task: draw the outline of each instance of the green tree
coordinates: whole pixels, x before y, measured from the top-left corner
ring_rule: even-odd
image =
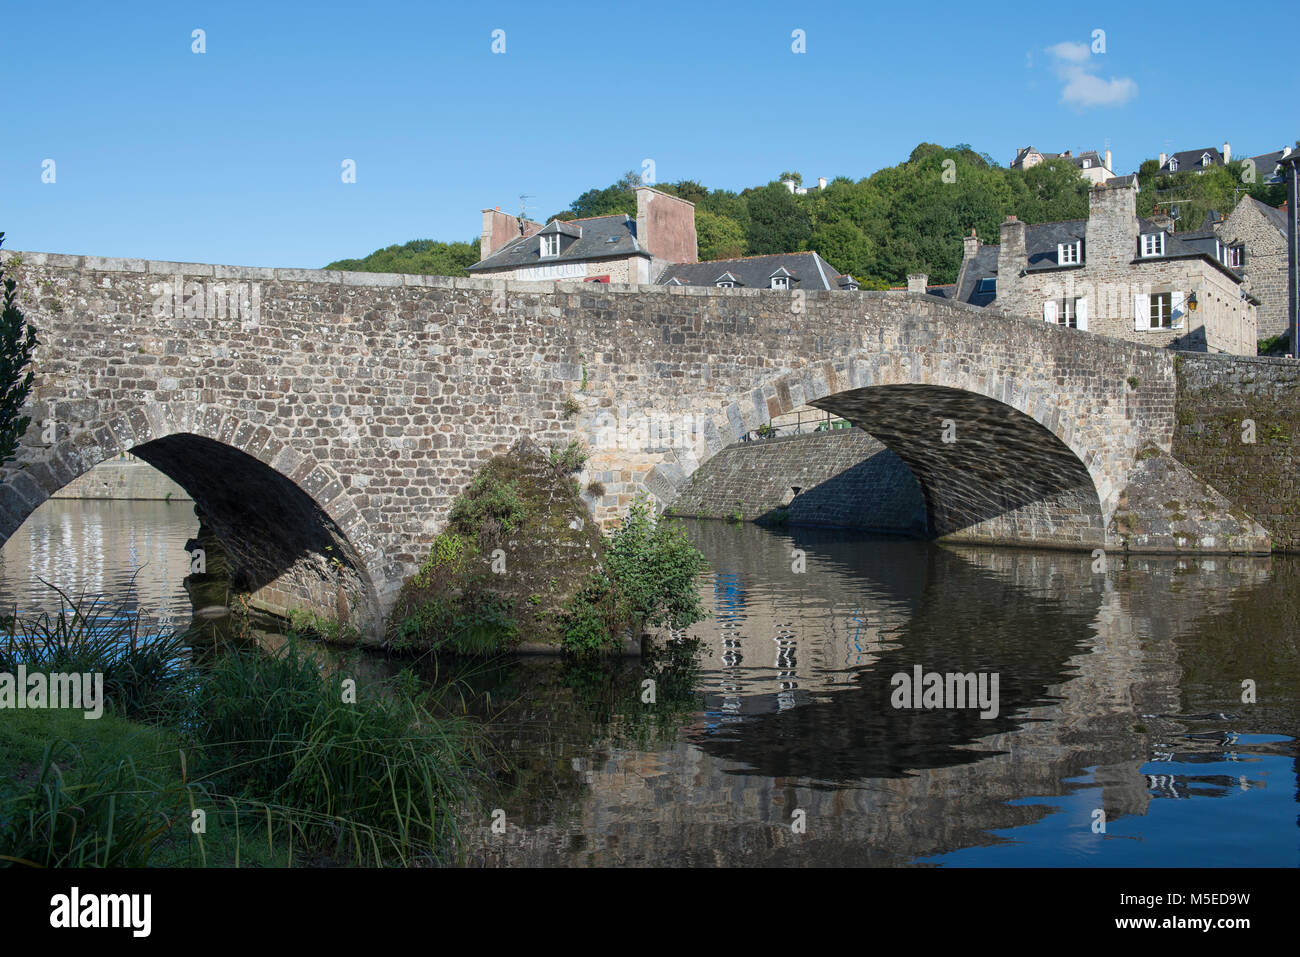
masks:
[[[467,267],[479,261],[480,240],[476,239],[471,241],[446,243],[430,240],[414,240],[400,246],[396,245],[377,250],[362,259],[345,259],[328,264],[325,269],[450,276],[468,276]]]
[[[731,218],[710,212],[706,210],[696,209],[695,220],[700,261],[737,258],[745,255],[745,233],[741,225]]]
[[[817,252],[840,272],[849,274],[858,279],[871,276],[876,257],[874,245],[859,228],[848,222],[831,222],[816,227],[808,244],[809,248]]]
[[[18,443],[30,423],[30,417],[20,414],[30,393],[34,377],[30,362],[37,343],[35,330],[25,319],[18,306],[16,289],[17,283],[11,274],[6,274],[2,257],[0,257],[0,285],[3,289],[3,307],[0,311],[0,464],[7,462],[16,454]],[[0,246],[5,234],[0,231]]]
[[[755,190],[746,197],[750,220],[746,232],[747,244],[751,254],[757,255],[801,251],[812,233],[811,219],[805,206],[783,186],[778,183]]]

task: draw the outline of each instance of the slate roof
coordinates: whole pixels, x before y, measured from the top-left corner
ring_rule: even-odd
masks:
[[[955,298],[959,301],[978,306],[987,306],[997,298],[995,290],[980,291],[981,279],[996,279],[999,245],[993,245],[980,245],[973,260],[961,278],[961,287],[955,291]]]
[[[1246,197],[1256,205],[1263,216],[1285,237],[1288,233],[1288,221],[1286,213],[1282,210],[1263,203],[1253,197]]]
[[[1027,271],[1036,271],[1057,268],[1062,265],[1058,261],[1058,245],[1063,244],[1072,244],[1085,240],[1087,219],[1030,225],[1026,227]],[[1062,268],[1075,268],[1076,264],[1071,263]]]
[[[1251,157],[1255,164],[1257,177],[1262,180],[1268,180],[1278,173],[1278,163],[1285,155],[1283,150],[1275,151]]]
[[[1010,165],[1014,167],[1022,163],[1025,157],[1032,152],[1037,152],[1045,160],[1066,159],[1078,167],[1083,169],[1083,159],[1089,159],[1093,167],[1105,167],[1104,158],[1095,150],[1083,151],[1076,155],[1065,156],[1061,153],[1054,153],[1037,150],[1031,146],[1018,149],[1016,156]]]
[[[1223,155],[1217,148],[1210,147],[1201,149],[1178,152],[1167,157],[1165,164],[1160,167],[1160,172],[1170,172],[1169,164],[1171,160],[1177,159],[1177,171],[1194,170],[1209,168],[1201,165],[1202,156],[1208,153],[1210,157],[1210,166],[1219,166],[1224,165]]]
[[[650,254],[639,245],[636,235],[636,221],[625,213],[570,221],[553,220],[537,235],[514,239],[485,259],[469,267],[469,272],[505,267],[520,267],[590,260],[616,256],[625,257],[632,254],[639,254],[649,258]],[[561,234],[561,250],[558,256],[541,257],[539,235],[551,233]]]
[[[840,283],[842,275],[814,251],[785,254],[774,254],[688,264],[669,265],[657,280],[658,284],[667,284],[675,280],[682,285],[713,286],[723,274],[731,274],[738,287],[768,289],[773,274],[784,268],[791,275],[791,288],[838,290],[844,287]]]

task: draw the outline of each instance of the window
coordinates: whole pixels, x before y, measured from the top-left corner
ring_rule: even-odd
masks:
[[[1082,159],[1082,168],[1087,169],[1091,167],[1091,159]]]
[[[1227,265],[1234,268],[1242,268],[1244,263],[1244,247],[1240,246],[1227,247]]]
[[[731,281],[724,281],[718,281],[716,285],[719,288],[730,288],[734,287],[734,283]]]
[[[996,290],[996,277],[986,277],[980,279],[977,289],[977,293],[994,293]]]
[[[1212,156],[1207,152],[1202,154],[1201,161],[1201,165],[1204,167],[1209,167],[1212,163]]]
[[[1141,237],[1141,255],[1145,257],[1164,255],[1164,232],[1154,234],[1143,234]]]
[[[1168,163],[1168,167],[1170,171],[1177,171],[1179,166],[1178,160],[1175,158],[1170,158]]]
[[[1058,264],[1062,265],[1071,264],[1078,264],[1081,260],[1081,242],[1058,244]]]
[[[1043,315],[1045,321],[1071,328],[1087,329],[1087,299],[1082,297],[1068,297],[1063,299],[1045,300],[1043,310]]]
[[[1165,293],[1154,293],[1149,296],[1149,328],[1173,328],[1173,293],[1167,292]]]
[[[773,276],[771,279],[771,288],[784,290],[789,288],[789,276]]]
[[[541,256],[545,257],[552,256],[557,256],[559,253],[559,234],[546,235],[541,237]]]

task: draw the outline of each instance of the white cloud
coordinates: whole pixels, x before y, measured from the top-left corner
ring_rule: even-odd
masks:
[[[1073,43],[1067,41],[1059,43],[1047,48],[1047,52],[1055,59],[1078,64],[1086,63],[1090,55],[1090,49],[1088,44],[1083,42]]]
[[[1088,44],[1065,41],[1045,49],[1054,61],[1054,71],[1063,84],[1060,101],[1078,109],[1103,106],[1120,106],[1137,96],[1137,83],[1128,77],[1103,78],[1095,74],[1096,66]]]

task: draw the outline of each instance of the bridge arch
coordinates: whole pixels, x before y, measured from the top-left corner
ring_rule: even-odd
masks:
[[[978,540],[1091,547],[1102,545],[1133,459],[1123,378],[1091,391],[1065,388],[1054,369],[1035,364],[1030,356],[1022,368],[981,366],[975,358],[938,349],[886,354],[865,349],[774,374],[706,420],[699,440],[650,469],[642,483],[662,507],[669,507],[694,471],[717,452],[774,418],[808,405],[842,416],[877,438],[904,461],[921,485],[931,535]],[[1108,388],[1116,400],[1096,400]]]
[[[204,404],[146,402],[115,409],[106,415],[75,423],[61,423],[57,408],[52,419],[56,442],[43,443],[44,420],[35,419],[23,439],[18,456],[0,471],[0,546],[44,500],[100,463],[128,452],[175,480],[192,497],[208,528],[222,544],[232,576],[232,591],[250,596],[255,605],[283,615],[295,607],[354,625],[363,636],[373,634],[382,622],[379,567],[383,557],[355,500],[331,467],[275,438],[269,426],[256,424],[228,409]]]

